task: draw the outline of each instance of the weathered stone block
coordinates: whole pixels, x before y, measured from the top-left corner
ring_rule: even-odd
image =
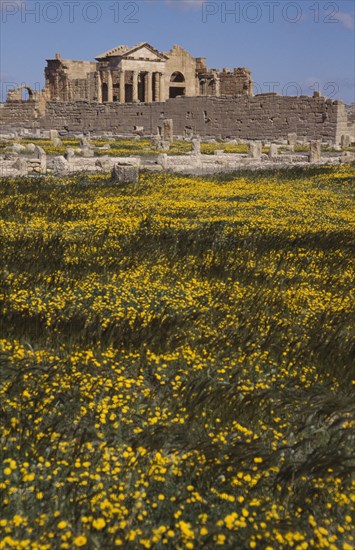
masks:
[[[63,145],[63,144],[60,138],[58,138],[60,137],[56,138],[52,140],[52,144],[56,147],[59,147]]]
[[[258,160],[262,159],[261,158],[262,145],[261,142],[260,142],[254,141],[256,142],[250,142],[249,145],[249,151],[248,156],[251,158]]]
[[[288,133],[287,137],[287,141],[288,145],[290,145],[293,149],[297,142],[297,134],[292,132],[293,133]],[[297,121],[296,119],[292,120],[290,116],[289,118],[289,123],[293,126],[297,125]]]
[[[309,162],[319,162],[321,159],[321,141],[319,140],[314,140],[310,142],[310,147]]]
[[[139,166],[127,165],[117,164],[113,167],[112,174],[112,178],[114,182],[121,183],[137,183],[139,180]]]
[[[18,158],[14,164],[13,163],[13,168],[14,168],[20,172],[20,175],[27,175],[28,172],[27,163],[26,159],[22,158]]]
[[[350,147],[351,143],[351,140],[350,135],[346,134],[345,134],[341,136],[341,146],[342,148],[346,148]]]
[[[33,154],[34,153],[36,149],[36,145],[32,143],[28,143],[26,147],[26,151],[31,154]]]
[[[94,157],[94,150],[90,148],[83,148],[82,150],[81,148],[82,156],[85,158],[90,158]]]
[[[58,139],[59,135],[58,132],[59,131],[55,129],[51,129],[49,132],[49,137],[52,142],[57,139]]]
[[[12,148],[13,152],[20,153],[25,153],[26,151],[26,147],[24,145],[15,143],[15,144],[12,145]]]
[[[95,166],[97,166],[103,170],[103,171],[108,172],[111,170],[112,170],[114,163],[115,165],[115,161],[113,158],[107,157],[101,157],[95,162]]]
[[[40,172],[43,174],[45,174],[47,169],[47,157],[45,152],[44,149],[38,146],[35,146],[35,150],[34,153],[36,158],[39,159],[40,168]]]
[[[52,161],[52,168],[55,173],[67,173],[69,169],[69,166],[67,161],[64,156],[56,156]]]
[[[269,154],[269,158],[271,159],[277,157],[278,155],[278,145],[273,143],[271,144],[270,145]]]
[[[165,153],[161,153],[163,154],[159,154],[157,158],[157,163],[165,170],[167,169],[168,165],[168,155]]]
[[[201,153],[201,140],[199,136],[195,136],[197,137],[193,137],[191,141],[192,143],[192,154],[195,155],[200,155]]]
[[[164,141],[168,141],[172,142],[173,140],[173,119],[164,119],[163,122],[163,137]]]
[[[73,158],[75,157],[75,152],[73,148],[67,148],[65,155],[64,153],[64,158],[69,161]]]

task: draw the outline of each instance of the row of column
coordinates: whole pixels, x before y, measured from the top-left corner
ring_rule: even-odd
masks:
[[[162,73],[158,72],[147,72],[133,71],[132,102],[139,102],[138,91],[138,83],[140,74],[144,75],[145,80],[144,85],[145,97],[144,102],[161,101],[164,99],[164,86]],[[125,95],[126,71],[121,70],[119,74],[119,103],[125,103]],[[107,99],[108,103],[113,101],[113,80],[111,71],[107,71],[106,76],[108,90]],[[97,92],[98,102],[102,104],[102,79],[99,71],[97,74]],[[154,76],[154,100],[153,97],[153,74]]]

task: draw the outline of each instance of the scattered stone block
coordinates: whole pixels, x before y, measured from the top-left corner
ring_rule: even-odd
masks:
[[[195,136],[197,137],[192,138],[191,143],[192,141],[192,155],[200,155],[201,153],[201,140],[199,136]]]
[[[52,140],[52,142],[53,146],[58,147],[62,146],[63,144],[60,138],[59,137]]]
[[[249,158],[252,158],[256,160],[261,160],[262,145],[261,142],[260,142],[254,141],[256,142],[250,142],[249,145],[249,152],[248,154]]]
[[[82,156],[85,158],[90,158],[94,157],[94,150],[90,148],[83,148],[82,150],[81,148]]]
[[[115,160],[109,157],[101,157],[95,162],[95,166],[99,167],[101,169],[106,172],[108,172],[112,169],[115,162]]]
[[[85,136],[81,136],[79,140],[79,144],[80,148],[86,148],[90,146],[90,144],[88,138]]]
[[[168,167],[168,155],[165,153],[161,153],[163,154],[159,154],[157,160],[157,162],[165,171]]]
[[[163,122],[163,137],[165,141],[173,142],[173,119],[164,119]]]
[[[53,130],[49,130],[49,138],[52,142],[60,137],[59,136],[59,135],[57,130],[51,129]]]
[[[163,119],[162,123],[158,126],[157,130],[156,147],[159,150],[169,150],[171,144],[173,140],[173,119]]]
[[[18,153],[24,153],[26,152],[26,148],[25,146],[21,144],[16,143],[12,145],[12,151]]]
[[[138,165],[121,164],[117,164],[113,167],[112,174],[112,181],[119,183],[137,183],[139,180],[139,169]]]
[[[26,148],[26,152],[30,153],[31,154],[35,153],[36,147],[36,145],[32,143],[28,143],[30,144],[27,144]]]
[[[350,147],[351,143],[351,140],[350,135],[346,134],[341,136],[341,146],[342,148],[346,148]]]
[[[52,161],[52,168],[55,173],[59,173],[59,174],[68,172],[69,168],[69,166],[68,162],[65,158],[64,156],[56,156]]]
[[[287,137],[287,141],[288,145],[292,146],[294,147],[297,143],[297,133],[289,133]]]
[[[272,159],[273,159],[278,156],[278,145],[274,143],[272,143],[270,144],[269,153],[269,158]]]
[[[35,145],[35,150],[34,152],[35,156],[39,161],[40,169],[40,173],[45,174],[47,169],[47,157],[45,152],[42,147],[36,146]]]
[[[67,148],[65,155],[64,153],[64,158],[68,161],[75,157],[75,152],[73,148]]]
[[[98,147],[95,149],[104,151],[106,150],[110,150],[111,148],[110,144],[105,144],[105,145]]]
[[[355,160],[355,156],[352,152],[348,151],[344,151],[341,156],[339,160],[343,163],[351,163]]]
[[[135,126],[134,129],[134,134],[137,136],[135,137],[140,137],[144,135],[144,126]]]
[[[27,175],[28,173],[27,163],[26,159],[22,158],[18,158],[14,164],[13,163],[13,168],[14,168],[19,171],[20,175],[23,176]]]
[[[17,152],[9,151],[4,153],[3,158],[5,160],[14,160],[18,158],[19,154]]]
[[[321,141],[319,140],[314,140],[310,142],[310,147],[309,162],[319,162],[321,159]]]

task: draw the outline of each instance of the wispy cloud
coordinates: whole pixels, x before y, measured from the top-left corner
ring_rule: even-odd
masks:
[[[165,3],[172,6],[172,7],[185,10],[193,10],[200,9],[200,8],[205,0],[164,0]]]
[[[355,15],[354,13],[342,12],[337,12],[339,13],[335,13],[332,17],[341,23],[344,27],[345,28],[349,30],[354,30],[355,28]]]

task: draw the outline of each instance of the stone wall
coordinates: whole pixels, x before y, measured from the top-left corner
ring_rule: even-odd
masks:
[[[347,118],[344,104],[340,101],[331,100],[321,97],[288,97],[264,94],[253,97],[241,96],[237,98],[215,97],[181,97],[161,103],[148,103],[128,104],[110,103],[104,104],[84,102],[47,102],[46,115],[37,122],[44,129],[66,130],[79,133],[84,131],[105,132],[109,131],[118,134],[132,134],[137,127],[143,127],[143,135],[155,134],[158,126],[163,118],[173,119],[174,135],[188,135],[195,134],[225,138],[258,139],[270,140],[282,138],[286,140],[288,133],[295,132],[299,138],[310,140],[317,139],[339,143],[342,135],[347,133]],[[2,103],[3,123],[16,122],[25,128],[33,127],[34,107],[28,102]]]
[[[245,95],[252,95],[253,86],[251,78],[251,72],[246,68],[235,68],[233,73],[228,73],[225,69],[225,71],[219,73],[220,83],[220,89],[221,95],[225,95],[234,97],[242,94]]]
[[[39,127],[38,118],[40,117],[39,106],[39,101],[20,101],[13,101],[4,103],[0,103],[0,126],[13,126],[31,129]]]
[[[155,132],[161,118],[173,118],[174,135],[183,135],[190,132],[204,136],[216,136],[247,139],[264,139],[287,138],[288,133],[295,132],[301,138],[340,142],[341,134],[346,133],[347,121],[344,104],[338,101],[328,100],[324,98],[298,97],[300,98],[263,95],[253,97],[225,98],[193,98],[181,97],[161,103],[143,104],[130,104],[122,105],[113,103],[104,105],[84,103],[68,103],[64,104],[51,102],[47,106],[47,115],[43,121],[45,128],[66,128],[71,131],[112,131],[119,134],[133,133],[136,126],[143,127],[145,136]]]
[[[355,103],[353,103],[353,104],[345,106],[348,122],[348,133],[353,139],[355,142]]]

